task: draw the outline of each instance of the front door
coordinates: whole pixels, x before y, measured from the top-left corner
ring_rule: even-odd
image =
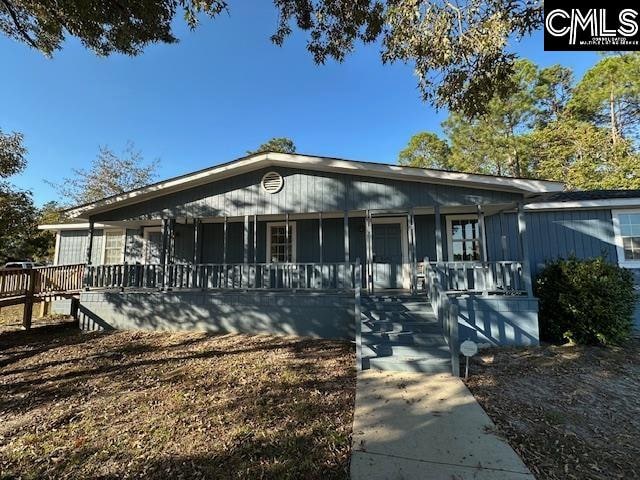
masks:
[[[375,222],[372,226],[373,240],[373,272],[374,288],[379,289],[395,289],[403,287],[403,264],[401,236],[401,225],[398,223],[384,223],[376,224]]]
[[[147,231],[146,234],[146,255],[145,262],[148,264],[157,264],[162,263],[161,256],[162,258],[162,233],[159,231]]]

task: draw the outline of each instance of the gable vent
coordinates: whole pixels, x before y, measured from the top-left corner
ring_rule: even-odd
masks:
[[[284,181],[282,176],[276,172],[272,171],[265,174],[262,179],[261,184],[263,189],[270,194],[274,194],[278,192],[282,189]]]

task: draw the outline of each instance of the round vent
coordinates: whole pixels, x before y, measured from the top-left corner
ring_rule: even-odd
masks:
[[[282,176],[276,172],[272,171],[265,174],[262,179],[261,183],[264,190],[270,194],[274,194],[278,192],[282,189],[284,181]]]

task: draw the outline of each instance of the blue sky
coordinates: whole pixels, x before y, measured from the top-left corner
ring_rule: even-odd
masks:
[[[103,144],[120,152],[131,140],[147,159],[159,158],[161,179],[231,160],[275,136],[292,137],[300,152],[390,163],[395,163],[397,155],[414,133],[424,130],[439,130],[446,113],[421,102],[411,65],[382,66],[378,46],[361,46],[342,64],[315,65],[305,48],[305,35],[295,33],[281,49],[268,40],[277,25],[273,4],[267,0],[255,7],[252,2],[231,2],[231,15],[203,21],[201,27],[191,33],[180,20],[175,29],[182,42],[175,45],[150,45],[140,57],[113,56],[100,59],[72,39],[51,60],[21,44],[0,35],[0,55],[3,64],[2,85],[0,89],[0,128],[25,134],[29,165],[24,173],[11,179],[18,187],[32,190],[37,204],[56,199],[56,193],[44,180],[59,181],[70,174],[72,168],[86,167]],[[537,34],[512,48],[540,65],[559,63],[572,67],[578,75],[598,60],[596,53],[571,53],[543,52],[541,34]]]

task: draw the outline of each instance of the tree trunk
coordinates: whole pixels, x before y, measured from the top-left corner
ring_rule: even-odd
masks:
[[[618,138],[618,132],[617,119],[615,109],[615,98],[613,88],[613,84],[610,91],[610,100],[609,98],[610,106],[610,112],[611,132],[611,136],[613,145],[615,146]]]

